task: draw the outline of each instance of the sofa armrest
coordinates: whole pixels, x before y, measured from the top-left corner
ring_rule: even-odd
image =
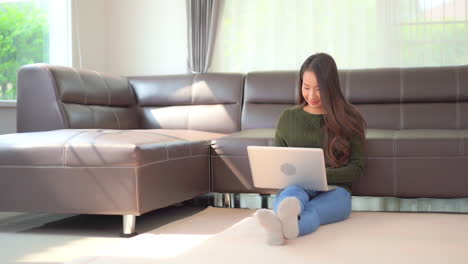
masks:
[[[45,65],[25,65],[18,71],[18,85],[17,108],[17,131],[22,132],[43,131],[68,128],[63,108],[58,97],[54,78],[51,73]]]

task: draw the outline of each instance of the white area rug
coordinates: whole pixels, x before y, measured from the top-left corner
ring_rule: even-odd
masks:
[[[220,208],[209,208],[192,216],[169,224],[152,231],[127,240],[117,246],[93,256],[83,257],[68,263],[81,264],[126,263],[192,263],[221,264],[234,263],[238,264],[257,263],[327,263],[331,264],[338,263],[399,263],[468,263],[468,215],[458,214],[367,212],[353,212],[349,219],[341,222],[322,226],[314,233],[288,242],[282,246],[270,246],[265,243],[266,234],[257,222],[253,214],[256,210]]]

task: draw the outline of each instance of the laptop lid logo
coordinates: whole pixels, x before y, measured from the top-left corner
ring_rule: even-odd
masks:
[[[280,167],[281,170],[284,174],[289,176],[297,174],[296,173],[296,167],[293,165],[289,163],[283,163]]]

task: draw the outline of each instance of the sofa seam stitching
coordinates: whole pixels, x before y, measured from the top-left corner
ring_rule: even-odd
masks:
[[[345,86],[346,94],[347,98],[346,98],[349,102],[350,94],[350,85],[349,87],[350,79],[350,70],[348,70],[346,76],[346,82]]]
[[[90,109],[92,116],[92,126],[93,128],[97,128],[95,114],[94,108],[95,108],[97,107],[93,105],[89,105],[85,104],[84,106]]]
[[[106,89],[107,95],[107,105],[110,106],[111,106],[111,97],[110,88],[107,83],[106,81],[100,73],[96,71],[92,71],[94,72],[99,76],[102,82],[103,82]]]
[[[195,143],[199,140],[191,140],[191,141],[186,139],[182,141],[180,141],[184,144],[188,145],[189,149],[189,156],[192,156],[192,144],[189,143]],[[189,144],[186,143],[188,142]]]
[[[115,113],[114,108],[113,110],[111,106],[111,110],[115,117],[117,121],[118,127],[119,129],[123,129],[121,127],[121,123],[119,118],[117,114]]]
[[[66,122],[64,127],[69,129],[69,125],[70,123],[67,116],[63,106],[64,104],[58,94],[57,84],[56,80],[53,75],[49,68],[43,65],[40,65],[40,67],[46,70],[53,81],[54,88],[54,92],[55,98],[58,104],[59,110],[62,113],[63,117],[65,120],[62,119],[62,123],[64,121]]]
[[[455,68],[455,73],[456,87],[457,91],[456,96],[456,114],[457,118],[456,123],[456,128],[459,129],[460,129],[460,117],[459,106],[460,88],[459,71],[459,69],[457,68]]]
[[[458,156],[417,156],[405,157],[407,156],[397,157],[390,156],[382,157],[372,157],[368,156],[365,158],[374,159],[412,159],[417,158],[415,159],[422,158],[461,158]],[[247,158],[249,156],[247,155],[226,155],[220,154],[222,155],[214,155],[211,157],[243,157]],[[466,157],[461,157],[464,158],[468,158],[468,156]]]
[[[75,137],[87,132],[88,131],[82,131],[78,133],[71,136],[65,140],[64,145],[62,149],[62,168],[64,168],[66,167],[66,163],[67,155],[66,155],[70,140]]]
[[[396,157],[395,159],[396,153],[396,137],[397,131],[394,131],[393,136],[393,170],[393,185],[392,188],[394,197],[396,194]]]
[[[165,142],[164,145],[166,152],[166,161],[169,160],[170,160],[168,148],[169,148],[168,143],[169,142]]]
[[[20,165],[18,166],[4,165],[0,165],[0,168],[99,168],[106,169],[110,168],[119,169],[129,169],[140,168],[169,161],[180,160],[191,158],[203,157],[207,157],[209,155],[196,155],[192,156],[186,156],[172,159],[168,159],[159,161],[151,162],[143,165],[137,166],[113,166],[115,167],[107,166],[62,166],[58,165],[52,166],[43,165],[35,166],[24,166]],[[77,136],[80,134],[76,135]]]
[[[99,72],[95,71],[94,71],[101,79],[104,84],[104,85],[106,88],[107,95],[108,101],[107,105],[109,106],[110,110],[112,113],[117,122],[118,129],[121,129],[120,119],[119,118],[111,104],[111,96],[110,87],[109,87],[107,82]]]
[[[195,81],[195,79],[197,76],[197,74],[193,74],[192,77],[192,82],[190,88],[190,106],[193,106],[194,101],[193,98],[193,89]],[[186,120],[186,128],[190,130],[191,128],[190,126],[189,128],[190,122],[190,115],[191,111],[187,110],[186,113],[187,113]]]
[[[63,167],[59,165],[50,166],[46,165],[30,166],[17,165],[19,166],[11,165],[0,165],[0,168],[101,168],[105,169],[110,168],[117,168],[128,169],[146,167],[144,166],[152,165],[171,160],[164,160],[162,161],[158,161],[146,164],[139,166],[118,166],[114,167],[92,166],[85,167],[83,166],[65,166]],[[450,156],[420,156],[414,157],[415,156],[411,157],[366,157],[369,159],[424,159],[431,158],[445,159],[452,158],[450,159],[457,158],[468,159],[468,157]],[[247,155],[218,155],[216,156],[210,156],[211,158],[234,157],[240,157],[247,158]],[[172,159],[173,160],[178,160],[188,158],[209,156],[207,155],[197,155],[195,156],[188,156],[180,158]]]
[[[396,196],[398,191],[397,188],[398,181],[397,178],[398,177],[397,170],[397,161],[396,157],[397,147],[396,140],[398,131],[402,130],[404,126],[404,111],[403,106],[404,84],[404,69],[400,67],[400,75],[399,73],[400,79],[400,126],[399,130],[394,132],[393,139],[393,161],[394,165],[393,170],[393,195]]]
[[[88,95],[87,90],[84,85],[84,83],[80,73],[74,68],[71,68],[76,74],[78,77],[79,78],[82,90],[84,90],[85,94],[84,100],[84,104],[87,105],[87,99]]]
[[[139,204],[140,196],[141,192],[139,192],[139,178],[137,173],[138,167],[135,167],[134,170],[135,183],[136,199],[136,208],[138,213],[140,213],[140,202]]]
[[[457,132],[459,133],[460,139],[460,151],[459,149],[460,157],[464,156],[463,155],[463,135],[461,131],[460,123],[460,113],[459,109],[460,105],[459,103],[460,93],[460,82],[459,69],[457,66],[455,69],[455,76],[457,92],[456,95],[456,117],[457,115],[456,126]]]
[[[461,157],[464,157],[465,156],[464,149],[464,138],[462,133],[460,132],[462,140],[461,141]]]
[[[402,69],[400,69],[400,130],[403,129],[404,125],[404,116],[403,103],[404,85],[404,78],[403,73],[404,75],[404,70]]]

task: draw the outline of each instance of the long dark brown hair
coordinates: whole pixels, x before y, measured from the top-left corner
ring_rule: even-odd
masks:
[[[307,101],[303,98],[302,93],[303,76],[305,71],[310,71],[314,72],[318,83],[322,105],[324,111],[322,127],[326,139],[323,146],[325,159],[326,163],[333,168],[337,168],[346,165],[349,161],[351,153],[351,138],[357,136],[362,143],[364,153],[367,153],[367,145],[365,133],[367,125],[358,108],[348,102],[341,92],[337,67],[335,61],[330,55],[323,53],[317,53],[307,58],[301,67],[299,81],[299,107],[303,107],[307,105]]]

